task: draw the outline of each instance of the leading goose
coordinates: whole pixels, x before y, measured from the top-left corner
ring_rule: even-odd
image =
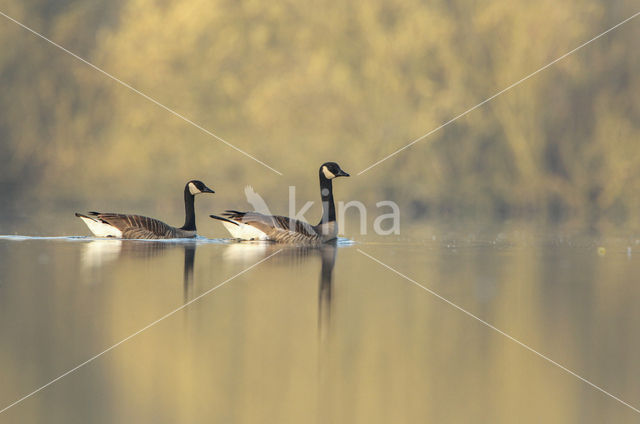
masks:
[[[112,237],[130,239],[161,239],[184,238],[192,238],[196,236],[196,227],[194,207],[194,197],[199,193],[215,193],[203,183],[197,180],[192,180],[186,183],[184,191],[185,215],[185,224],[179,228],[173,227],[159,220],[145,216],[108,213],[90,212],[86,215],[77,213],[75,215],[83,220],[96,237]]]
[[[298,220],[286,217],[266,215],[255,212],[242,212],[231,210],[226,211],[223,216],[209,215],[215,219],[220,220],[234,238],[245,240],[267,240],[282,243],[321,243],[336,239],[337,233],[336,217],[332,186],[332,179],[339,177],[346,177],[350,175],[342,170],[336,162],[326,162],[319,168],[319,175],[323,212],[320,223],[314,226]]]

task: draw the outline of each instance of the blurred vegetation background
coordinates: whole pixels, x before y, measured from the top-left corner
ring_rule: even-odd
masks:
[[[217,191],[200,204],[199,227],[213,228],[203,213],[230,208],[248,208],[242,189],[250,183],[278,213],[288,213],[288,185],[297,185],[299,204],[318,199],[317,168],[323,161],[334,160],[354,176],[336,183],[336,199],[365,201],[375,213],[375,202],[389,198],[401,206],[403,222],[448,218],[479,220],[523,219],[550,222],[605,222],[637,229],[640,218],[640,18],[635,19],[431,136],[358,177],[356,173],[638,11],[637,0],[512,1],[378,0],[359,2],[189,0],[78,1],[0,0],[0,10],[281,171],[283,177],[247,158],[10,21],[0,16],[0,214],[0,231],[10,233],[27,224],[32,232],[85,234],[72,213],[76,210],[103,210],[144,213],[178,225],[182,220],[182,189],[187,179],[200,178]],[[306,216],[313,222],[319,215],[318,208]]]

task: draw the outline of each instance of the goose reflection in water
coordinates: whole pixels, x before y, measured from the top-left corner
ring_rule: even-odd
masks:
[[[192,297],[193,291],[193,274],[195,258],[195,252],[198,245],[195,241],[190,241],[178,243],[172,242],[142,241],[119,240],[113,239],[97,239],[85,244],[82,254],[81,261],[83,269],[88,272],[98,269],[110,263],[123,258],[130,258],[148,260],[158,257],[170,250],[182,248],[184,252],[183,287],[184,299],[186,302]]]
[[[333,271],[335,263],[337,250],[336,244],[322,246],[320,250],[322,261],[319,288],[318,305],[319,303],[318,314],[318,322],[319,334],[321,342],[326,340],[330,323],[331,304],[333,288]]]
[[[327,243],[321,246],[286,246],[265,242],[235,243],[227,245],[223,255],[224,261],[239,261],[249,266],[281,249],[279,254],[270,259],[270,263],[288,265],[299,264],[307,260],[311,256],[320,256],[321,262],[318,296],[318,329],[321,340],[326,338],[330,321],[333,286],[333,272],[337,251],[337,243]],[[183,291],[185,303],[193,297],[194,285],[194,278],[193,274],[195,259],[195,253],[199,243],[193,241],[176,243],[172,242],[138,241],[106,239],[102,240],[94,240],[86,244],[82,253],[82,264],[85,271],[91,271],[101,268],[114,261],[126,258],[149,260],[162,255],[169,250],[182,248],[184,253]]]
[[[281,263],[288,265],[293,265],[301,263],[311,256],[320,256],[321,262],[317,302],[318,300],[318,318],[317,322],[318,334],[318,392],[318,405],[325,405],[319,411],[319,422],[330,422],[331,408],[331,388],[336,383],[332,379],[331,371],[332,367],[331,319],[332,301],[334,296],[333,283],[333,271],[337,255],[337,243],[329,243],[319,246],[303,246],[297,247],[277,245],[261,242],[253,243],[239,243],[229,245],[224,255],[226,260],[239,260],[244,262],[248,265],[276,252],[282,248],[281,252],[268,261],[271,265]]]
[[[268,261],[272,264],[296,265],[302,263],[310,257],[320,256],[321,262],[318,295],[318,331],[321,342],[327,338],[330,321],[332,296],[333,290],[333,271],[337,254],[337,242],[332,242],[317,246],[302,245],[298,246],[275,244],[267,242],[242,242],[229,244],[223,254],[224,260],[241,262],[248,267],[264,258],[281,250],[278,254]]]

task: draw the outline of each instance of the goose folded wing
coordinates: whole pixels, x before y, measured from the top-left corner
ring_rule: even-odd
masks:
[[[231,211],[227,215],[230,219],[245,224],[250,225],[265,233],[271,239],[277,241],[293,241],[298,239],[303,240],[315,239],[319,236],[311,225],[302,221],[282,216],[276,216],[266,215],[255,212],[243,212]]]
[[[94,216],[106,223],[119,229],[123,234],[123,238],[143,238],[154,239],[175,237],[175,229],[160,220],[140,215],[131,215],[111,213],[101,213]]]

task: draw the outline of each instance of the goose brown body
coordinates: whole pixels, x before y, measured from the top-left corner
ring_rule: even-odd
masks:
[[[231,221],[252,226],[265,234],[269,240],[281,243],[285,243],[322,242],[321,238],[315,227],[305,222],[287,217],[275,215],[266,215],[255,212],[226,211],[223,215]]]
[[[132,215],[112,213],[89,212],[87,215],[76,213],[76,216],[83,217],[96,220],[120,230],[124,239],[160,239],[183,238],[191,238],[196,236],[196,231],[189,231],[174,227],[156,219],[140,215]]]

